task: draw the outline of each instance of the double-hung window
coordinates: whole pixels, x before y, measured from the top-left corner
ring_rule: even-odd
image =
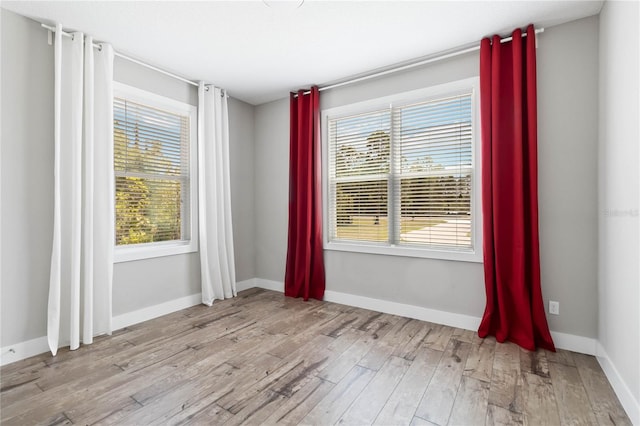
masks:
[[[117,83],[114,95],[114,141],[116,262],[197,251],[197,197],[196,158],[197,118],[196,107]]]
[[[478,155],[478,145],[476,112],[477,78],[323,111],[323,132],[325,176],[325,248],[330,249],[472,261],[481,261]]]

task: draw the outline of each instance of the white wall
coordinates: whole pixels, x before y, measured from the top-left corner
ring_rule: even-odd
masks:
[[[597,216],[597,105],[598,17],[591,17],[547,29],[539,38],[538,61],[539,118],[540,230],[543,297],[561,301],[561,317],[549,317],[550,328],[555,331],[592,338],[597,336]],[[485,297],[482,264],[330,251],[326,251],[327,289],[340,292],[478,317],[483,313]],[[256,107],[256,135],[256,274],[260,278],[283,282],[286,255],[288,186],[288,99]],[[478,75],[478,53],[433,64],[424,68],[321,93],[321,108],[328,108]]]
[[[610,1],[605,3],[600,16],[600,98],[599,165],[599,273],[598,277],[599,303],[599,326],[598,337],[605,356],[601,362],[607,373],[616,375],[621,383],[616,389],[617,393],[635,424],[640,424],[640,231],[639,221],[640,177],[639,171],[640,157],[639,141],[640,93],[639,85],[640,77],[639,57],[640,51],[639,17],[640,9],[638,2],[624,2]]]
[[[47,34],[38,23],[3,9],[1,20],[2,109],[1,158],[2,188],[0,293],[1,297],[1,326],[0,347],[5,347],[41,337],[46,334],[46,318],[53,215],[53,47],[47,44]],[[198,293],[200,289],[199,259],[196,253],[115,264],[114,268],[113,313],[117,316]],[[255,277],[253,239],[254,222],[252,215],[254,199],[253,188],[253,106],[230,98],[230,130],[231,192],[237,279],[244,280]],[[117,58],[114,67],[114,80],[192,104],[197,104],[197,93],[194,87]]]

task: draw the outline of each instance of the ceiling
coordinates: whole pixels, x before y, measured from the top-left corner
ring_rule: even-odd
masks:
[[[2,7],[48,24],[60,22],[65,29],[77,30],[93,35],[96,40],[110,42],[116,50],[194,80],[205,80],[228,90],[231,96],[255,105],[288,96],[289,91],[315,84],[323,84],[470,43],[495,33],[508,34],[515,28],[533,23],[538,27],[548,27],[599,13],[602,1],[345,1],[265,1],[139,1],[44,1],[2,1]]]

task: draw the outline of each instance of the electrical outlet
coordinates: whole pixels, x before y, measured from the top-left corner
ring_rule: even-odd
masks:
[[[549,312],[550,314],[559,315],[559,302],[550,300],[549,303]]]

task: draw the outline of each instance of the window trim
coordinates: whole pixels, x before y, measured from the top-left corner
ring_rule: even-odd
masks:
[[[479,103],[479,77],[474,77],[419,89],[322,110],[321,114],[322,156],[323,235],[324,250],[424,258],[483,263],[482,238],[481,179],[481,143]],[[419,247],[375,242],[331,241],[329,232],[330,227],[329,172],[329,147],[328,132],[329,120],[343,116],[365,113],[392,106],[399,107],[413,103],[459,94],[471,90],[472,102],[472,166],[471,223],[473,250],[461,250],[430,247]]]
[[[198,251],[198,192],[197,123],[198,118],[197,107],[183,102],[118,82],[114,82],[113,96],[150,106],[167,110],[179,114],[184,114],[190,116],[189,131],[189,148],[190,152],[189,165],[190,208],[189,221],[189,240],[177,240],[117,246],[114,240],[114,263],[118,263],[196,252]],[[114,207],[114,221],[112,225],[115,230],[115,204]]]

